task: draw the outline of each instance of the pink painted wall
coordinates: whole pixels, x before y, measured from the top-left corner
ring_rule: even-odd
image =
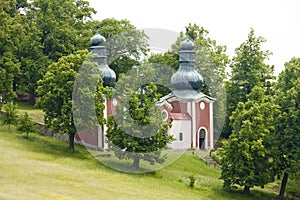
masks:
[[[208,140],[208,146],[209,148],[211,144],[210,143],[210,110],[209,103],[208,103],[204,101],[199,101],[196,105],[196,114],[197,112],[196,121],[197,121],[196,128],[196,146],[198,149],[198,144],[199,140],[198,135],[198,131],[200,127],[205,127],[208,132],[206,136]],[[202,111],[200,108],[200,103],[203,102],[205,103],[205,107]]]

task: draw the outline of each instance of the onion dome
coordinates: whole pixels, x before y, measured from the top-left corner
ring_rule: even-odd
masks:
[[[98,30],[97,30],[95,35],[90,39],[90,42],[92,46],[99,46],[104,45],[105,41],[106,41],[104,37],[103,36],[99,34]]]
[[[183,50],[193,50],[195,45],[194,44],[192,41],[187,38],[185,40],[180,43],[180,49]]]
[[[95,54],[98,56],[92,59],[93,62],[97,62],[98,66],[102,72],[103,87],[104,86],[113,86],[116,80],[116,75],[114,71],[110,68],[109,67],[107,63],[107,58],[105,42],[106,41],[104,37],[99,34],[98,30],[97,29],[96,33],[90,40],[92,46],[90,48],[91,53]]]
[[[204,81],[203,82],[203,77],[194,69],[195,59],[195,53],[193,50],[195,45],[194,44],[187,36],[186,39],[180,43],[179,60],[179,68],[177,72],[172,75],[171,79],[171,83],[174,89],[173,93],[178,94],[184,94],[179,96],[182,98],[189,96],[192,94],[197,94],[199,90],[203,85]]]
[[[114,71],[106,65],[106,67],[101,68],[103,74],[102,77],[103,82],[103,86],[113,86],[116,80],[116,75]]]

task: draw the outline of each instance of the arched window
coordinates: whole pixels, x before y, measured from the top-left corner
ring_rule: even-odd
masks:
[[[165,121],[167,121],[168,117],[168,112],[165,110],[163,110],[162,113],[164,120]]]
[[[198,134],[199,142],[199,149],[203,149],[201,150],[205,149],[205,145],[206,131],[204,128],[201,128],[199,131],[199,136]]]
[[[179,134],[179,141],[183,141],[183,133],[181,131]]]

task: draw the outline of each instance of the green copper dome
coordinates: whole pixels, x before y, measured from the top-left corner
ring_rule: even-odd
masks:
[[[179,60],[179,68],[177,72],[172,75],[171,79],[171,83],[174,89],[175,94],[178,93],[178,94],[183,92],[184,90],[184,94],[196,94],[203,85],[204,81],[203,82],[203,77],[196,71],[194,67],[195,61],[195,53],[193,50],[195,46],[193,42],[187,37],[185,40],[180,43]]]
[[[183,50],[193,50],[195,46],[193,42],[187,38],[185,40],[180,43],[180,49]]]
[[[99,46],[104,45],[105,41],[106,41],[104,37],[103,36],[99,34],[98,30],[97,30],[95,35],[90,39],[90,42],[92,46]]]
[[[104,86],[113,86],[116,80],[116,75],[114,71],[110,68],[109,67],[107,63],[107,54],[106,50],[105,41],[106,41],[104,37],[100,35],[98,31],[96,31],[96,33],[90,40],[92,46],[90,48],[91,53],[97,55],[97,57],[93,58],[92,61],[97,63],[99,68],[102,72],[103,87]]]

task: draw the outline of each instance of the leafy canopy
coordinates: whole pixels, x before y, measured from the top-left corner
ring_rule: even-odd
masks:
[[[255,86],[249,96],[248,94],[246,103],[240,102],[230,118],[231,125],[233,129],[233,132],[230,136],[221,153],[222,156],[221,165],[222,172],[221,177],[224,181],[224,188],[230,188],[236,185],[244,186],[244,192],[248,193],[250,188],[257,186],[265,187],[263,186],[266,184],[273,181],[276,171],[274,168],[274,162],[276,158],[274,154],[274,148],[272,136],[274,133],[275,127],[274,122],[279,112],[279,107],[275,103],[272,97],[266,94],[266,88]]]

